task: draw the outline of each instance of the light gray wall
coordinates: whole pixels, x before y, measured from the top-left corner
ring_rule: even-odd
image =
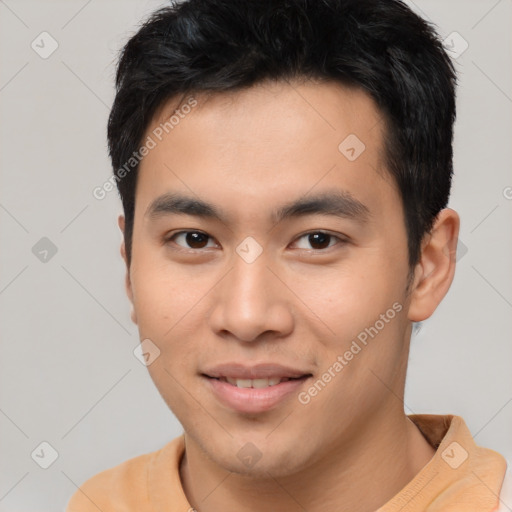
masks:
[[[105,136],[107,116],[113,97],[113,67],[116,52],[142,19],[161,2],[136,0],[110,1],[7,1],[0,1],[0,104],[1,110],[0,187],[0,305],[1,311],[0,406],[1,450],[0,511],[62,510],[77,485],[98,472],[137,455],[158,449],[182,431],[181,427],[155,389],[144,366],[132,355],[139,339],[131,322],[123,285],[124,268],[119,255],[120,234],[115,221],[121,210],[116,191],[100,202],[92,196],[92,190],[110,176]],[[462,414],[477,442],[512,458],[512,288],[511,61],[511,0],[418,0],[410,6],[435,22],[444,38],[456,30],[470,45],[456,61],[460,76],[455,148],[455,179],[451,205],[462,217],[461,240],[468,251],[460,257],[455,280],[446,300],[413,340],[406,396],[406,412]],[[59,43],[56,51],[44,60],[31,46],[32,40],[40,54],[51,50],[51,40],[38,35],[45,30]],[[51,462],[51,448],[39,443],[48,442],[58,453],[58,459],[46,470],[35,463]],[[47,241],[39,241],[46,236],[58,250],[54,256]]]

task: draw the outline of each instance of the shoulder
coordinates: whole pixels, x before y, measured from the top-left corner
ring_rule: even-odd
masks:
[[[507,458],[507,468],[502,485],[499,496],[499,507],[497,512],[507,512],[511,509],[512,505],[512,458]]]
[[[166,447],[156,451],[131,458],[118,465],[105,470],[90,478],[81,485],[72,496],[66,507],[66,512],[104,512],[132,510],[142,511],[149,507],[148,484],[148,469],[155,456]]]

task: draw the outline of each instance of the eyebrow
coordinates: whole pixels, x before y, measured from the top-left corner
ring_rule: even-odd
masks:
[[[272,222],[276,224],[286,219],[302,217],[309,215],[327,215],[354,220],[365,223],[370,216],[369,208],[351,195],[348,191],[340,191],[336,192],[326,192],[301,198],[283,205],[271,213],[270,218]],[[145,215],[153,220],[168,215],[186,215],[215,220],[227,224],[229,216],[220,208],[203,200],[178,193],[167,193],[156,198],[147,209]]]

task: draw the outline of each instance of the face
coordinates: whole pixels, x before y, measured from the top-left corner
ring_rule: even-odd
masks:
[[[408,273],[407,239],[400,197],[383,164],[383,123],[374,102],[363,92],[334,83],[261,84],[241,92],[194,96],[187,109],[172,100],[160,109],[145,133],[157,143],[144,158],[139,169],[128,292],[142,340],[149,339],[161,352],[148,368],[156,387],[183,426],[188,438],[222,468],[239,473],[285,475],[304,469],[336,450],[353,445],[364,425],[385,421],[388,416],[404,412],[397,397],[403,392],[410,328],[406,290]],[[290,374],[300,378],[269,386],[265,380],[238,383],[257,387],[245,390],[224,381],[225,374],[260,377]],[[171,128],[161,129],[178,108]],[[170,201],[182,195],[197,203]],[[256,464],[248,463],[247,455],[261,459]]]

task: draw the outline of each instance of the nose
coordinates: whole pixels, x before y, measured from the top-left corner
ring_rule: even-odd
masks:
[[[231,269],[225,277],[217,284],[212,295],[213,307],[210,317],[210,326],[215,334],[224,338],[230,335],[235,339],[241,342],[253,342],[263,339],[269,339],[283,337],[291,333],[294,325],[291,304],[293,295],[286,285],[286,280],[269,260],[264,252],[254,261],[250,263],[246,261],[235,252],[233,256]]]

